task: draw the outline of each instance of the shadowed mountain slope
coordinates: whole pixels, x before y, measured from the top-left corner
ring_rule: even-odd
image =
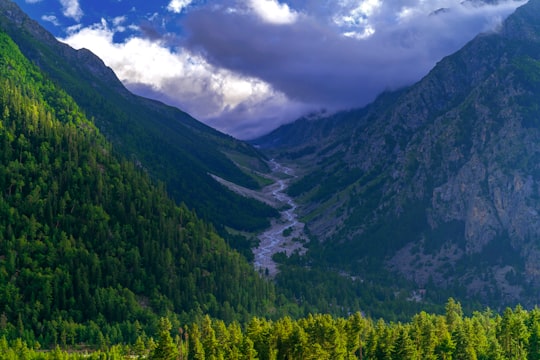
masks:
[[[300,211],[311,233],[323,242],[318,254],[329,266],[368,278],[384,270],[400,274],[428,292],[449,289],[457,296],[479,298],[497,306],[518,301],[528,305],[537,304],[536,294],[540,288],[540,70],[540,0],[531,0],[508,18],[498,32],[479,35],[458,52],[441,60],[431,72],[415,85],[395,93],[384,94],[366,108],[341,113],[321,119],[302,119],[293,124],[285,126],[254,142],[268,153],[298,165],[305,175],[290,187],[290,192],[302,205]]]

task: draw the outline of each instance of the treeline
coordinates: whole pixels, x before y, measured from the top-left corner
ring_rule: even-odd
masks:
[[[377,321],[364,317],[358,312],[346,318],[327,315],[313,315],[297,320],[286,317],[273,321],[260,318],[253,318],[242,326],[237,322],[227,323],[204,316],[200,322],[184,327],[174,326],[165,317],[160,320],[155,339],[140,335],[132,345],[119,345],[92,353],[80,352],[69,355],[58,348],[50,352],[35,351],[19,339],[9,343],[3,338],[0,342],[0,350],[4,355],[3,359],[35,359],[122,358],[131,357],[157,359],[251,359],[268,360],[303,359],[330,360],[375,359],[379,360],[476,359],[496,360],[511,359],[540,359],[540,308],[527,311],[518,306],[514,309],[507,308],[503,314],[496,314],[488,309],[468,317],[463,315],[460,304],[451,299],[447,302],[445,315],[436,315],[423,312],[416,315],[407,323],[388,323],[381,320]]]
[[[122,160],[70,97],[48,80],[25,58],[7,35],[0,33],[0,334],[10,339],[19,337],[29,343],[53,344],[66,342],[117,343],[134,341],[142,329],[151,332],[158,316],[175,313],[185,321],[207,314],[230,321],[247,319],[254,314],[268,314],[275,310],[275,289],[270,283],[262,280],[243,257],[229,247],[213,228],[184,206],[178,206],[168,197],[163,185],[156,185],[136,163]]]

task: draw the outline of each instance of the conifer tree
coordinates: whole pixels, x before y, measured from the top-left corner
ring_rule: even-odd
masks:
[[[392,360],[415,360],[419,359],[417,350],[406,329],[403,326],[399,331],[392,353]]]
[[[162,317],[159,321],[159,328],[158,343],[156,348],[153,352],[151,356],[151,360],[175,360],[178,356],[178,351],[172,338],[170,332],[172,325],[168,318]]]

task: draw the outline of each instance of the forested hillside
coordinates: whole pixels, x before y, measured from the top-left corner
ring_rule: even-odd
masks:
[[[169,194],[179,203],[183,202],[200,217],[218,226],[227,226],[239,230],[253,231],[262,229],[269,225],[269,218],[277,216],[277,211],[266,204],[237,195],[214,180],[210,174],[216,175],[243,186],[254,189],[261,186],[251,170],[268,171],[262,155],[249,145],[208,127],[180,110],[155,101],[136,96],[127,90],[112,71],[97,56],[85,49],[76,50],[60,42],[23,12],[10,0],[0,0],[0,29],[7,33],[18,46],[23,54],[76,101],[80,108],[102,133],[125,158],[139,162],[148,172],[150,176],[163,182]]]
[[[184,206],[178,206],[168,197],[163,185],[156,186],[144,170],[121,158],[69,96],[50,81],[22,55],[18,48],[6,34],[0,32],[0,333],[10,339],[17,337],[46,344],[68,341],[95,343],[133,342],[139,333],[156,325],[158,315],[173,314],[185,320],[208,314],[228,320],[245,319],[251,314],[271,314],[275,296],[273,286],[260,278],[242,256],[230,249],[208,224],[200,220]]]
[[[265,280],[202,217],[215,221],[218,226],[247,230],[261,229],[277,210],[226,191],[208,175],[213,173],[251,188],[259,186],[255,175],[237,164],[264,171],[262,156],[252,147],[211,130],[177,110],[129,94],[112,73],[92,53],[63,46],[6,0],[0,2],[0,63],[0,359],[40,359],[145,357],[162,359],[540,359],[540,311],[531,304],[537,303],[540,249],[536,243],[540,187],[538,113],[537,99],[540,92],[540,46],[537,39],[518,39],[521,33],[538,34],[537,21],[528,14],[540,14],[540,0],[531,0],[533,11],[522,10],[504,28],[504,42],[495,34],[478,38],[462,52],[443,61],[420,85],[381,97],[373,106],[290,127],[279,145],[294,145],[294,137],[307,131],[317,136],[282,154],[282,159],[296,163],[302,176],[288,191],[302,203],[302,215],[311,239],[307,255],[278,253],[273,258],[282,266],[273,283]],[[461,87],[443,80],[465,81],[472,77],[458,71],[466,63],[482,87]],[[465,316],[460,304],[450,299],[443,315],[437,315],[449,294],[466,299]],[[481,307],[477,299],[491,301],[497,311],[470,312]],[[522,299],[531,311],[515,305],[504,310],[504,304]],[[503,67],[491,72],[490,59],[500,61]],[[449,103],[436,102],[461,88]]]

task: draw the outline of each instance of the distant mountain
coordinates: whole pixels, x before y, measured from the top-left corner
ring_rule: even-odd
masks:
[[[398,276],[394,284],[408,280],[435,300],[442,292],[463,298],[475,298],[496,306],[518,302],[528,305],[536,304],[540,283],[540,111],[540,0],[530,0],[506,20],[499,32],[479,35],[458,52],[441,60],[429,74],[415,85],[397,92],[384,94],[366,108],[339,113],[325,118],[301,119],[253,142],[267,153],[298,166],[302,177],[290,187],[289,193],[301,203],[300,212],[309,230],[322,244],[306,263],[324,262],[326,266],[369,280],[386,271]]]
[[[218,224],[236,229],[253,231],[269,225],[268,218],[278,215],[276,211],[265,204],[239,196],[227,189],[212,178],[211,174],[252,189],[260,186],[252,171],[268,171],[262,155],[249,145],[218,132],[194,119],[186,113],[158,102],[133,95],[121,83],[112,71],[102,61],[89,51],[84,49],[77,51],[58,41],[9,0],[0,0],[0,29],[8,34],[19,47],[24,55],[40,68],[47,76],[67,92],[79,105],[86,115],[114,145],[116,150],[142,167],[154,178],[164,182],[168,191],[174,199],[194,209],[200,217]]]

